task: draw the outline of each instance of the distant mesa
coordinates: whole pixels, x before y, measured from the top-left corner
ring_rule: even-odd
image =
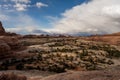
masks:
[[[1,20],[0,23],[0,35],[4,35],[6,33],[4,28],[3,27]]]
[[[116,36],[120,36],[120,32],[116,33],[114,33],[110,35]]]

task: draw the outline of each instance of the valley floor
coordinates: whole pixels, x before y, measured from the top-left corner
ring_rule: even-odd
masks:
[[[16,36],[14,42],[13,39],[15,38],[7,37],[1,37],[1,43],[4,42],[4,44],[1,44],[0,49],[1,49],[1,53],[5,53],[6,51],[6,55],[2,54],[0,63],[0,74],[5,73],[13,73],[17,75],[22,75],[27,77],[27,80],[120,80],[120,49],[119,45],[107,43],[101,39],[97,38],[93,38],[86,37],[88,38],[80,37],[49,37],[35,38],[29,37],[31,38],[25,37],[21,37],[16,40]],[[120,40],[120,39],[116,39],[119,40]],[[118,42],[120,41],[115,41]]]

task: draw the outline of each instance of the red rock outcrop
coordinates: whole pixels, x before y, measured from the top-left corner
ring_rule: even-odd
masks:
[[[4,28],[3,27],[1,20],[0,23],[0,35],[4,35],[6,33]]]
[[[6,32],[4,28],[3,27],[2,22],[0,22],[0,59],[10,58],[13,54],[12,53],[16,50],[20,49],[21,47],[21,45],[18,39],[20,35],[18,35],[14,33],[10,33]]]
[[[21,45],[19,41],[16,37],[2,36],[0,38],[0,59],[2,59],[9,58],[13,56],[13,52],[21,48]]]
[[[0,59],[2,59],[8,57],[11,53],[11,49],[9,45],[2,40],[0,40]]]
[[[15,37],[4,36],[0,37],[0,40],[2,40],[10,46],[12,50],[16,50],[20,48],[21,46],[20,42],[19,41],[16,37]]]

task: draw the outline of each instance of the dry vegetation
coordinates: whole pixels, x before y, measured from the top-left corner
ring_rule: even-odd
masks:
[[[32,38],[26,38],[24,37],[19,41],[22,46],[26,47],[26,49],[22,51],[16,51],[16,56],[6,60],[2,61],[0,65],[0,69],[3,70],[13,69],[24,70],[29,70],[33,69],[45,71],[62,72],[64,72],[68,70],[93,70],[104,69],[114,64],[114,63],[113,59],[118,58],[120,57],[120,52],[118,47],[114,45],[107,44],[102,42],[86,41],[84,40],[80,37],[50,37]],[[27,57],[23,56],[19,58],[18,54],[21,55],[19,54],[28,56]]]

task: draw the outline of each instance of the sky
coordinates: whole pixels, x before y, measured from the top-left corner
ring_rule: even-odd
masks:
[[[41,34],[41,32],[57,33],[66,34],[80,34],[84,33],[93,34],[98,34],[111,33],[120,32],[120,0],[0,0],[0,22],[1,20],[3,24],[6,30],[6,31],[19,33],[22,34]]]

